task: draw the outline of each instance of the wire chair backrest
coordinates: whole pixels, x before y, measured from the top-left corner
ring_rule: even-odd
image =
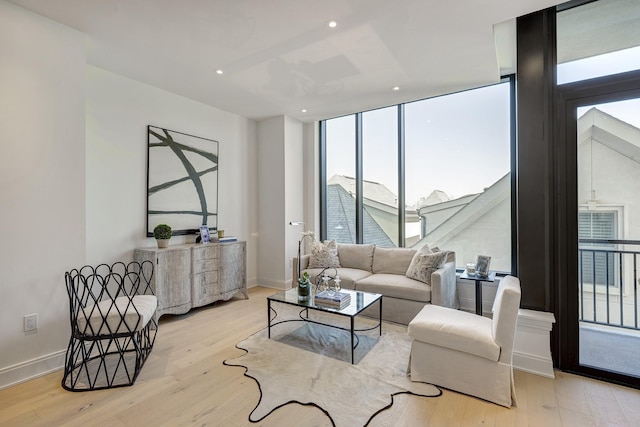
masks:
[[[153,275],[153,263],[149,261],[127,263],[117,262],[111,265],[101,264],[95,267],[88,265],[65,273],[65,278],[67,290],[70,300],[70,318],[72,333],[78,335],[89,335],[93,336],[112,335],[118,331],[122,332],[122,325],[126,326],[129,332],[138,328],[137,324],[132,328],[125,320],[125,314],[130,311],[138,312],[133,302],[133,298],[137,295],[154,295],[151,283]],[[111,310],[116,310],[121,319],[116,325],[106,320]],[[104,320],[98,325],[87,320],[95,317],[99,314]],[[115,302],[118,297],[120,301],[125,301],[124,305],[116,305]],[[138,323],[142,319],[138,315]],[[106,303],[100,304],[105,301],[111,301]]]

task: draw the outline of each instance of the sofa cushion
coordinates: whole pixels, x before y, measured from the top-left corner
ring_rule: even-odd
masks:
[[[311,268],[324,268],[331,267],[336,268],[340,267],[337,246],[335,239],[330,241],[320,242],[314,242],[308,267]]]
[[[500,348],[493,339],[491,319],[466,312],[435,305],[426,305],[408,325],[408,334],[415,340],[447,348],[482,357],[496,362],[500,355]]]
[[[409,266],[406,272],[406,277],[431,285],[431,277],[432,273],[442,266],[447,258],[447,252],[443,251],[433,253],[426,244],[425,246],[415,253]]]
[[[408,268],[417,250],[406,248],[384,248],[376,246],[374,250],[372,273],[377,274],[396,274],[405,276]]]
[[[342,288],[355,290],[355,282],[356,282],[372,274],[370,272],[358,269],[348,268],[343,267],[335,269],[331,268],[326,270],[327,275],[334,277],[336,274],[340,276],[341,282],[340,284]],[[315,284],[317,276],[322,274],[323,268],[314,268],[303,270],[309,273],[311,282]]]
[[[372,271],[374,249],[375,245],[371,244],[338,244],[338,254],[341,267],[351,268],[364,270],[370,272]]]
[[[427,286],[423,283],[406,277],[405,275],[391,274],[382,274],[373,274],[356,282],[356,290],[375,293],[379,293],[387,297],[418,301],[427,303],[431,301],[431,287]]]
[[[455,263],[455,252],[451,251],[442,250],[437,247],[432,247],[430,249],[432,253],[441,252],[445,252],[447,256],[446,257],[445,263],[447,263],[451,262]]]

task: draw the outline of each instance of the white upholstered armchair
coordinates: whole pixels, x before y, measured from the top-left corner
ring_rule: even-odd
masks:
[[[520,280],[512,276],[506,276],[500,281],[493,308],[493,319],[436,305],[427,305],[409,324],[408,333],[413,339],[410,358],[410,371],[412,380],[430,383],[477,397],[508,407],[515,403],[515,391],[512,366],[512,357],[517,319],[521,296]]]

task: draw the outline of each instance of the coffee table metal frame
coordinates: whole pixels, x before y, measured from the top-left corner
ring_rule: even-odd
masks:
[[[382,295],[372,293],[342,289],[341,292],[345,292],[351,294],[351,301],[349,305],[343,309],[332,308],[316,304],[312,295],[307,301],[299,301],[298,298],[297,288],[292,288],[267,297],[268,335],[269,340],[271,336],[271,327],[283,323],[295,321],[302,321],[321,325],[343,330],[350,333],[351,341],[351,364],[354,364],[354,352],[359,342],[356,332],[363,332],[373,330],[378,328],[380,337],[382,332]],[[378,324],[369,328],[355,329],[355,317],[374,304],[377,300],[379,307]],[[309,310],[313,310],[350,318],[350,328],[346,328],[339,326],[321,322],[309,318]],[[277,322],[273,322],[278,315],[275,309],[272,308],[272,302],[276,302],[296,306],[302,309],[299,313],[299,318],[281,320]]]

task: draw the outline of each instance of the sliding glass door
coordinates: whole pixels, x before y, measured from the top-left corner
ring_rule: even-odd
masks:
[[[638,293],[638,275],[640,271],[640,155],[640,98],[583,105],[576,108],[577,180],[578,264],[577,274],[578,322],[578,361],[580,366],[640,378],[640,365],[637,355],[640,344]]]

